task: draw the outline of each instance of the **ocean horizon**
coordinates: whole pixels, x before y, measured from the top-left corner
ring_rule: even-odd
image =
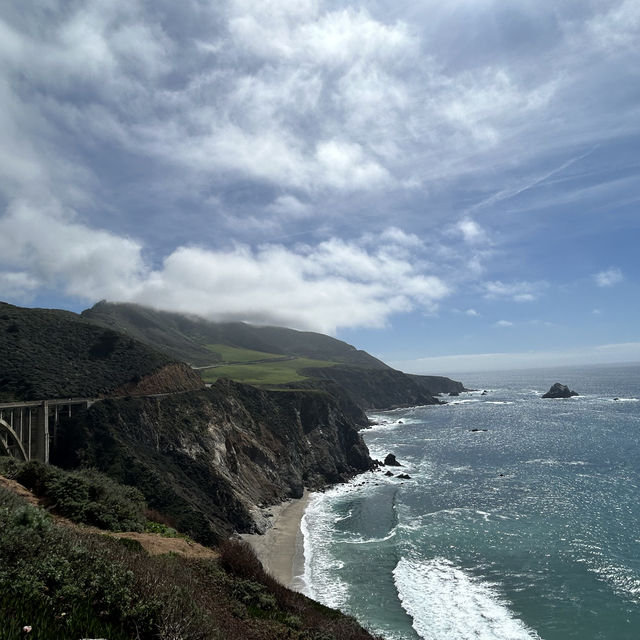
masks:
[[[633,364],[467,373],[456,375],[470,391],[447,399],[448,405],[405,408],[368,414],[377,425],[362,432],[373,458],[381,459],[393,452],[404,466],[362,474],[346,484],[312,496],[302,521],[305,563],[302,590],[312,598],[356,617],[365,627],[389,640],[540,639],[631,640],[638,637],[640,620],[640,364]],[[581,395],[561,401],[540,398],[557,381],[577,391]],[[397,479],[399,473],[409,474],[410,480]]]

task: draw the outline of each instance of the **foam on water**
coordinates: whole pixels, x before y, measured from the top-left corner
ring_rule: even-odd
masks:
[[[388,541],[395,537],[399,527],[395,526],[388,535],[383,537],[377,538],[355,538],[344,540],[345,544],[375,544]]]
[[[412,618],[415,631],[425,640],[529,640],[540,637],[516,617],[500,596],[496,586],[479,580],[443,558],[421,561],[415,561],[402,557],[394,570],[394,580],[402,606]]]
[[[302,587],[300,591],[309,597],[317,600],[328,606],[336,608],[342,607],[348,598],[349,588],[347,584],[340,580],[336,571],[341,568],[338,563],[325,562],[321,567],[316,567],[314,562],[315,554],[325,556],[323,549],[330,539],[326,518],[318,518],[314,520],[312,528],[309,521],[310,513],[322,513],[326,502],[326,495],[319,493],[313,493],[300,525],[303,536],[304,562],[304,573],[302,577]]]

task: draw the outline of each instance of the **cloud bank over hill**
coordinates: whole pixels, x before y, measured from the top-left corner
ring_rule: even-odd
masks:
[[[334,333],[338,327],[383,327],[391,314],[418,308],[428,313],[435,310],[440,300],[450,292],[447,286],[439,277],[424,275],[412,252],[423,244],[417,238],[392,227],[379,236],[366,236],[351,242],[333,239],[312,246],[300,244],[290,248],[274,244],[263,245],[255,249],[237,243],[225,250],[214,250],[197,247],[179,247],[166,257],[157,269],[145,262],[143,247],[135,241],[83,225],[61,211],[43,211],[15,203],[9,215],[0,221],[0,253],[13,264],[26,269],[5,274],[4,286],[28,292],[39,287],[62,287],[70,294],[87,300],[105,298],[112,300],[136,302],[161,309],[187,312],[218,320],[250,320],[257,323],[283,325]]]

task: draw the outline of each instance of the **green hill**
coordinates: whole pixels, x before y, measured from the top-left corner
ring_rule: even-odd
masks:
[[[108,395],[125,388],[130,392],[145,379],[168,367],[173,367],[169,391],[179,377],[184,384],[182,390],[202,386],[188,368],[176,363],[174,358],[130,337],[91,323],[78,315],[67,311],[47,309],[27,309],[0,302],[0,401],[31,400],[60,397],[94,397]]]

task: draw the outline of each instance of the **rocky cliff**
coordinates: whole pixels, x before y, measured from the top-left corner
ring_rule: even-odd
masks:
[[[186,364],[179,362],[175,362],[166,365],[144,376],[136,375],[128,382],[112,391],[111,396],[139,396],[185,392],[204,388],[205,386],[199,374]]]
[[[332,383],[343,390],[352,403],[364,410],[375,409],[388,409],[403,406],[438,404],[439,402],[425,385],[416,380],[420,376],[410,376],[394,369],[378,369],[358,368],[341,365],[336,365],[328,368],[315,368],[308,373],[314,378],[307,384],[317,386],[322,382],[327,389],[333,388],[327,385]]]
[[[420,375],[410,374],[405,374],[410,379],[418,385],[422,389],[427,391],[433,395],[441,394],[458,393],[462,392],[466,390],[462,383],[443,376]]]
[[[316,488],[345,479],[370,467],[371,461],[356,424],[343,413],[330,395],[319,391],[266,391],[222,380],[210,389],[167,396],[102,400],[63,424],[53,451],[53,463],[68,467],[80,465],[93,466],[124,483],[137,486],[144,494],[150,506],[166,515],[180,529],[204,544],[212,544],[229,535],[232,531],[249,532],[260,530],[262,525],[254,505],[276,503],[286,498],[301,496],[304,486]]]

